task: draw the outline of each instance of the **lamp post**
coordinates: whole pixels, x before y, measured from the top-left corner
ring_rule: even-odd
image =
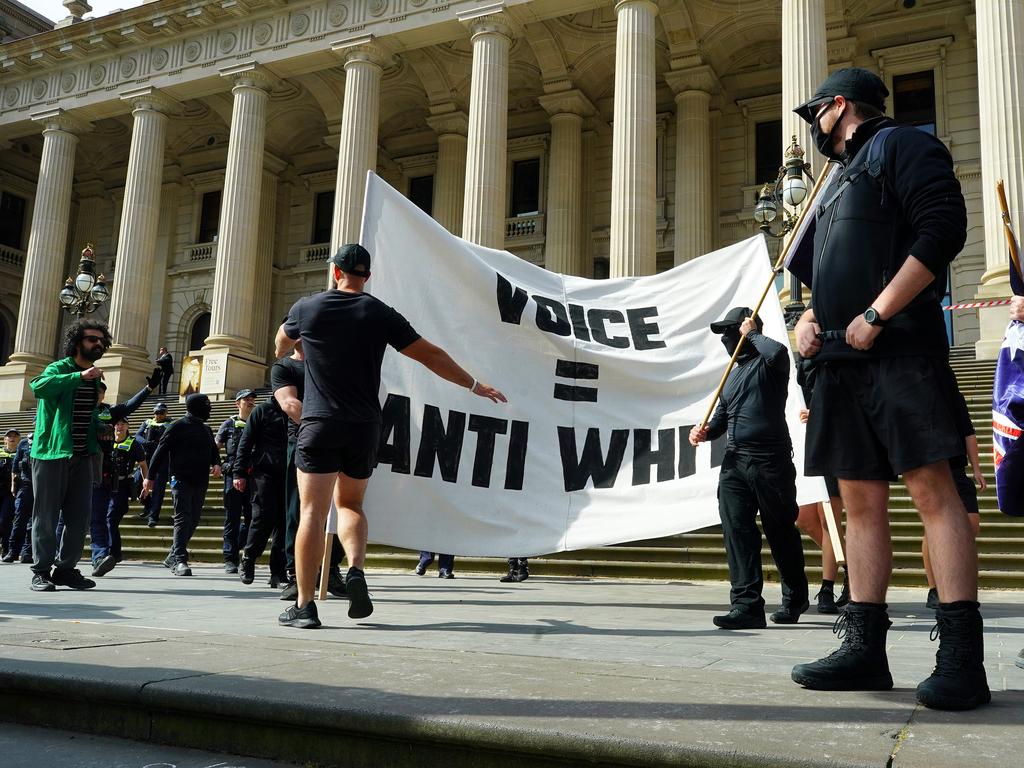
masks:
[[[87,244],[82,251],[78,275],[73,279],[69,276],[59,294],[59,301],[63,308],[71,314],[76,314],[81,317],[96,310],[99,306],[109,300],[110,296],[106,283],[104,275],[96,275],[94,253],[92,244]]]
[[[783,238],[793,230],[799,218],[796,212],[787,209],[797,208],[805,201],[808,191],[808,180],[814,181],[810,171],[810,165],[804,161],[804,151],[793,135],[791,143],[784,153],[784,162],[774,182],[765,184],[760,191],[753,212],[753,217],[766,237]],[[793,327],[805,309],[802,299],[802,285],[796,275],[790,275],[791,301],[785,308],[788,327]]]

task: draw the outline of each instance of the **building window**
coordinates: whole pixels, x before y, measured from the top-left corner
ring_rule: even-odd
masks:
[[[0,195],[0,245],[6,246],[21,250],[23,241],[26,203],[25,199],[9,193],[5,192]]]
[[[755,124],[755,184],[762,184],[774,181],[782,164],[782,121],[777,119],[772,121],[762,122]]]
[[[428,175],[409,179],[409,199],[428,215],[432,215],[434,180],[434,175]]]
[[[931,135],[936,135],[936,98],[934,69],[926,71],[894,76],[892,81],[893,87],[893,106],[894,120],[903,125],[914,126]]]
[[[515,161],[512,168],[512,183],[510,216],[518,216],[535,215],[539,213],[540,178],[540,158]]]
[[[201,349],[210,333],[211,313],[205,312],[196,318],[192,326],[189,343],[189,351]]]
[[[200,225],[197,239],[197,243],[207,243],[212,242],[216,239],[219,228],[219,220],[221,204],[221,190],[203,193],[200,214]]]
[[[335,194],[333,190],[316,193],[314,201],[314,215],[313,230],[311,238],[311,244],[329,243],[331,239]]]

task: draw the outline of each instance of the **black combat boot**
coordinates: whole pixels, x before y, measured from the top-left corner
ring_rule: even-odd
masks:
[[[508,558],[507,560],[509,569],[507,574],[501,577],[499,581],[503,583],[513,583],[519,581],[518,574],[518,558]]]
[[[939,647],[936,654],[936,665],[931,676],[919,684],[916,691],[918,702],[929,708],[945,710],[967,710],[991,701],[984,665],[983,623],[978,603],[973,601],[959,601],[952,603],[941,603],[936,612],[936,625],[932,632],[931,639],[939,638]]]
[[[835,602],[837,608],[844,609],[848,604],[850,600],[850,592],[847,566],[842,566],[843,576],[843,583],[840,595]]]
[[[516,582],[523,582],[529,578],[528,558],[519,558],[516,573]]]
[[[812,663],[796,665],[793,669],[791,677],[797,683],[807,688],[818,690],[890,690],[893,686],[885,651],[886,633],[891,624],[888,618],[885,604],[868,604],[851,601],[835,623],[833,631],[843,642],[839,649],[828,656]]]
[[[820,614],[837,614],[839,609],[836,602],[833,583],[824,581],[822,586],[816,596],[817,606],[817,612]]]

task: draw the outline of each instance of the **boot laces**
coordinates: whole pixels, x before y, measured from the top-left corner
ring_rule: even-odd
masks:
[[[837,617],[832,630],[838,639],[842,640],[842,645],[827,657],[829,659],[842,657],[854,651],[861,650],[866,646],[865,627],[863,622],[850,621],[848,612],[843,612]]]
[[[936,622],[930,633],[930,640],[934,641],[939,638],[939,647],[936,656],[936,665],[932,676],[951,677],[956,677],[960,671],[971,657],[971,647],[969,635],[963,630],[962,621],[960,627],[957,626],[958,622],[947,616],[940,614],[936,616]]]

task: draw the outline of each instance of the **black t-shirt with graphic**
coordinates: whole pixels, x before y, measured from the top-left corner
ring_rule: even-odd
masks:
[[[323,293],[301,299],[293,305],[284,324],[284,331],[291,339],[302,339],[305,359],[305,388],[303,404],[303,419],[327,419],[356,422],[380,421],[381,415],[379,399],[380,372],[385,350],[388,344],[399,351],[421,338],[400,313],[369,294],[329,290]]]

